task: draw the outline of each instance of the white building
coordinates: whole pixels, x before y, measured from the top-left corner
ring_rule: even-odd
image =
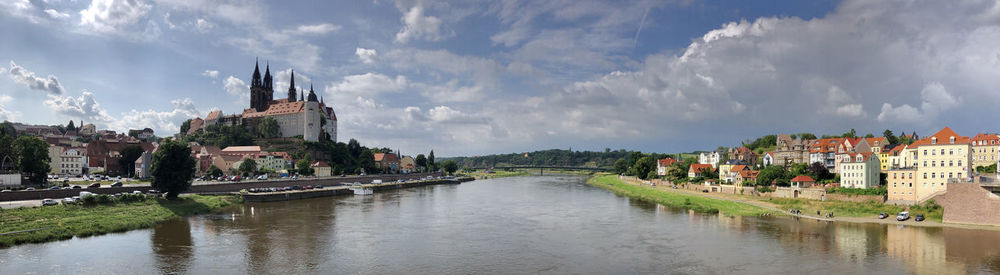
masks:
[[[49,174],[60,175],[66,175],[77,176],[82,175],[87,163],[86,150],[82,148],[49,145],[50,170]]]
[[[713,168],[717,168],[717,166],[721,158],[721,153],[718,151],[714,151],[710,152],[704,152],[699,155],[699,164],[708,164],[712,165]]]
[[[852,188],[871,188],[879,186],[880,182],[880,162],[878,158],[878,154],[872,153],[846,153],[848,157],[843,159],[838,165],[838,169],[841,179],[840,186]]]

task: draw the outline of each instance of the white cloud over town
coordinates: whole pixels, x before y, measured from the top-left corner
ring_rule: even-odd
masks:
[[[32,72],[17,64],[12,59],[9,63],[9,67],[6,71],[12,80],[19,84],[24,85],[33,90],[43,91],[51,94],[58,95],[63,94],[65,90],[56,76],[50,75],[44,78],[36,76],[34,72]]]

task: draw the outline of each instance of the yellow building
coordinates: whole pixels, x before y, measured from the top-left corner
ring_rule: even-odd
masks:
[[[887,174],[887,203],[908,205],[916,202],[916,194],[917,170],[914,168],[897,168],[890,170]]]
[[[971,139],[972,151],[972,168],[983,166],[988,166],[997,163],[997,155],[998,147],[1000,147],[1000,137],[996,134],[988,134],[980,133]]]
[[[947,190],[947,183],[950,179],[963,180],[970,177],[972,155],[970,139],[968,136],[960,136],[949,128],[945,128],[931,136],[914,142],[910,147],[915,147],[916,156],[912,159],[917,169],[917,178],[915,190],[915,195],[918,202]]]

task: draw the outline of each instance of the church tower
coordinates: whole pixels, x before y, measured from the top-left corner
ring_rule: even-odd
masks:
[[[292,70],[291,73],[290,81],[290,85],[288,91],[288,97],[287,95],[288,102],[295,102],[296,100],[296,91],[294,79],[294,70]]]
[[[264,102],[265,97],[264,96],[265,93],[264,82],[261,78],[261,75],[259,71],[259,61],[255,63],[255,67],[252,78],[251,82],[250,91],[250,107],[258,111],[262,111],[266,109],[266,104],[268,104]]]
[[[307,141],[318,141],[319,139],[321,128],[321,120],[320,116],[321,112],[320,107],[311,84],[308,98],[304,103],[304,111],[302,112],[303,118],[303,139]]]
[[[265,110],[269,106],[271,101],[273,101],[273,80],[269,70],[269,64],[267,64],[265,73],[263,81],[263,85],[265,92],[263,95],[264,96],[264,100]]]

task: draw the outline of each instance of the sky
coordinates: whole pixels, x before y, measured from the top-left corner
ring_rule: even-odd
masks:
[[[857,132],[880,135],[884,129],[929,134],[947,126],[964,135],[997,131],[993,123],[1000,98],[1000,5],[995,1],[697,1],[603,1],[581,0],[418,1],[98,0],[0,0],[0,119],[36,124],[93,123],[103,129],[153,128],[159,137],[175,134],[184,120],[216,110],[237,114],[249,106],[249,84],[255,60],[275,73],[275,98],[284,98],[293,68],[299,91],[311,86],[338,115],[338,141],[354,138],[366,146],[395,148],[408,155],[432,150],[439,156],[465,156],[551,149],[602,150],[606,148],[662,152],[683,152],[738,145],[744,140],[777,133],[839,134],[854,128]]]

